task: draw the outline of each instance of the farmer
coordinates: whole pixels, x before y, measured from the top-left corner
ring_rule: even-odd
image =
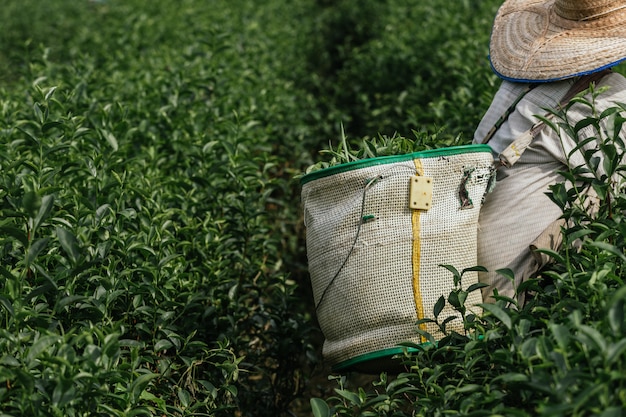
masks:
[[[546,196],[551,185],[564,180],[558,171],[585,164],[581,154],[567,155],[577,145],[566,134],[560,135],[548,126],[538,131],[518,160],[514,160],[527,143],[528,132],[549,109],[554,109],[569,102],[567,96],[586,89],[591,82],[597,87],[609,87],[596,101],[597,114],[619,102],[626,103],[626,79],[620,74],[607,70],[626,59],[626,0],[506,0],[498,11],[493,25],[490,43],[490,62],[495,73],[502,79],[502,83],[474,135],[474,143],[488,143],[496,159],[517,139],[521,138],[522,143],[513,153],[512,166],[499,167],[495,189],[487,197],[480,213],[478,243],[478,263],[489,270],[480,274],[480,281],[489,285],[482,290],[485,302],[493,302],[494,289],[500,294],[515,299],[517,286],[530,277],[541,267],[540,257],[530,249],[535,246],[544,247],[537,240],[549,241],[559,236],[559,227],[550,229],[562,215],[561,209]],[[590,109],[578,103],[567,112],[570,125],[590,115]],[[514,282],[495,271],[499,269],[511,269],[515,275]],[[584,135],[593,135],[591,127],[580,132]],[[517,302],[524,303],[524,294],[518,294]],[[584,149],[594,147],[593,140]]]

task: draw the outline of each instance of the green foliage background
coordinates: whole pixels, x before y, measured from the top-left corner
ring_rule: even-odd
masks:
[[[443,350],[425,354],[423,372],[393,382],[379,381],[388,398],[340,389],[341,401],[315,399],[307,409],[311,373],[320,367],[320,340],[311,306],[297,178],[307,167],[325,157],[320,152],[338,143],[343,134],[353,143],[381,135],[467,143],[498,84],[487,63],[488,31],[500,1],[301,0],[295,1],[201,0],[5,0],[0,11],[0,242],[0,413],[7,416],[133,416],[137,415],[288,416],[329,412],[359,415],[400,415],[398,409],[411,408],[416,378],[430,390],[432,410],[486,410],[507,394],[497,390],[480,397],[479,381],[438,379],[449,370],[438,368]],[[470,348],[451,339],[448,359],[476,361]],[[504,355],[513,333],[502,335],[493,326],[492,338],[502,345],[494,354]],[[517,388],[527,382],[513,370],[503,382]],[[622,365],[624,348],[614,350],[610,366]],[[619,317],[623,303],[618,300],[606,308]],[[562,350],[579,339],[558,337]],[[614,375],[601,374],[606,380],[624,382]],[[521,338],[526,337],[525,322],[519,321]],[[611,328],[623,331],[613,319]]]
[[[3,10],[2,48],[0,186],[1,283],[0,402],[4,415],[279,415],[302,390],[311,326],[308,314],[294,295],[299,266],[297,199],[288,180],[300,162],[289,147],[309,134],[298,118],[303,111],[284,63],[292,62],[296,47],[288,42],[295,27],[277,23],[289,6],[278,2],[260,9],[250,2],[147,1],[101,2],[11,2]]]

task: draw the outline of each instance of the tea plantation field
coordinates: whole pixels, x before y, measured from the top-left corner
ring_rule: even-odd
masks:
[[[429,144],[467,143],[498,84],[487,62],[488,31],[500,1],[338,0],[211,0],[4,0],[0,13],[0,231],[0,416],[281,416],[594,415],[619,416],[626,403],[626,293],[623,282],[625,228],[621,218],[626,201],[619,191],[606,190],[612,204],[591,226],[568,202],[567,191],[557,189],[555,199],[578,225],[567,242],[586,237],[585,251],[550,254],[558,260],[542,282],[531,282],[537,295],[532,303],[516,310],[503,302],[466,325],[482,338],[453,335],[409,358],[407,374],[372,376],[363,389],[336,374],[330,378],[320,355],[322,338],[316,322],[308,278],[298,177],[344,134],[353,143],[379,136],[419,138]]]

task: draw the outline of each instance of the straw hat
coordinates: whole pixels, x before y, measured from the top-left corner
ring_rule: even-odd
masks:
[[[490,59],[493,70],[502,78],[513,81],[554,81],[594,72],[613,66],[626,59],[626,0],[506,0],[497,13],[493,27],[490,45]]]

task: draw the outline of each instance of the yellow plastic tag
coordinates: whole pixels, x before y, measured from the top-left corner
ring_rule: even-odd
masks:
[[[433,181],[431,177],[417,176],[411,176],[410,182],[409,205],[411,209],[427,210],[431,208],[433,187]]]

